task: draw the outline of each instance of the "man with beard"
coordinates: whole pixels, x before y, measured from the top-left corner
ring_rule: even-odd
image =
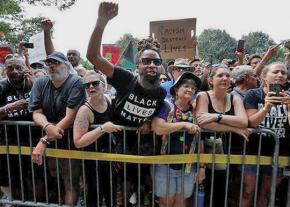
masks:
[[[108,61],[101,55],[100,50],[103,32],[108,22],[118,14],[118,4],[104,2],[100,4],[97,23],[91,37],[88,48],[87,55],[88,60],[97,68],[108,77],[108,82],[117,90],[115,110],[116,109],[117,120],[123,125],[134,126],[138,127],[147,122],[148,123],[160,107],[165,96],[165,92],[159,83],[159,79],[162,60],[159,52],[160,44],[156,41],[150,38],[141,40],[138,44],[138,55],[137,68],[139,71],[139,75],[135,78],[133,74],[125,69],[124,68],[116,67]]]
[[[32,157],[33,161],[39,165],[42,165],[42,156],[48,144],[52,141],[57,140],[57,148],[69,149],[73,148],[71,137],[72,136],[68,136],[68,128],[73,124],[78,108],[83,104],[85,97],[85,93],[83,83],[80,77],[69,73],[70,67],[72,67],[67,58],[61,52],[54,52],[45,59],[45,62],[48,68],[48,76],[44,76],[37,79],[32,89],[29,104],[30,111],[33,111],[33,121],[42,128],[46,135],[47,136],[41,138],[33,152]],[[58,159],[60,176],[63,180],[65,190],[64,195],[64,200],[65,204],[75,204],[78,197],[80,166],[78,160],[71,160],[71,169],[70,167],[68,159]],[[55,174],[56,167],[55,159],[48,159],[48,164],[51,176]],[[72,174],[72,181],[70,178],[70,171]]]
[[[114,122],[125,126],[138,127],[137,132],[138,133],[147,135],[137,136],[135,132],[125,133],[126,137],[126,148],[130,153],[147,155],[154,153],[153,140],[152,132],[150,135],[151,127],[151,120],[155,114],[159,111],[166,94],[165,90],[160,86],[159,81],[162,60],[159,52],[160,44],[151,38],[141,40],[138,44],[137,68],[140,73],[135,77],[132,73],[125,69],[120,67],[116,67],[104,58],[101,54],[100,49],[104,30],[108,22],[118,14],[118,5],[113,3],[104,2],[99,5],[98,19],[90,40],[87,52],[87,58],[94,66],[107,76],[109,85],[110,83],[117,91],[116,97],[113,103],[114,111]],[[128,169],[128,177],[132,183],[137,184],[138,182],[138,174],[137,165],[127,165]],[[142,172],[142,176],[150,175],[150,168],[143,165],[141,170]],[[130,199],[133,204],[136,202],[134,198],[136,194],[133,193],[131,199]],[[120,140],[124,141],[123,136],[119,136]],[[140,179],[144,181],[145,177]]]
[[[5,61],[5,70],[7,78],[0,80],[0,119],[16,121],[23,120],[28,121],[32,121],[32,117],[28,110],[28,101],[30,90],[31,92],[32,82],[28,74],[28,70],[23,59],[20,56],[16,55],[11,55],[11,58]],[[0,183],[1,189],[8,198],[11,198],[11,192],[13,199],[21,199],[21,191],[26,187],[25,196],[29,195],[27,187],[31,187],[31,179],[29,179],[29,173],[31,172],[30,165],[30,158],[26,156],[9,155],[10,170],[8,168],[6,155],[0,155]],[[0,133],[0,145],[12,145],[29,146],[29,131],[27,126],[21,126],[9,125],[5,128],[1,124]],[[11,178],[11,183],[9,183],[8,177],[9,173]],[[18,171],[20,166],[23,172]],[[26,179],[22,180],[20,178],[21,176]],[[9,185],[11,188],[12,193],[10,190]],[[16,134],[18,129],[18,135]],[[21,166],[19,165],[21,160]]]

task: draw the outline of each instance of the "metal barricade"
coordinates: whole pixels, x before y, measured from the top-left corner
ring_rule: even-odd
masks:
[[[6,204],[26,206],[89,206],[90,202],[94,202],[96,206],[158,206],[155,189],[163,183],[156,182],[156,171],[161,165],[166,167],[166,181],[163,187],[166,195],[170,195],[172,180],[170,176],[172,164],[181,164],[181,197],[188,193],[188,189],[184,189],[188,178],[185,172],[189,169],[198,169],[201,164],[207,164],[209,175],[206,179],[208,183],[206,206],[217,206],[214,201],[216,197],[215,183],[220,182],[216,175],[219,170],[224,178],[223,206],[243,206],[243,200],[245,167],[251,164],[256,165],[256,178],[259,178],[261,166],[267,165],[272,167],[271,190],[268,206],[275,207],[278,167],[284,167],[289,165],[289,157],[279,157],[279,140],[273,131],[265,129],[256,129],[252,132],[259,134],[259,147],[257,155],[248,155],[246,140],[241,145],[241,152],[236,154],[232,153],[233,138],[231,132],[227,136],[227,146],[223,154],[217,154],[217,133],[213,132],[212,154],[202,152],[204,140],[203,133],[195,136],[195,148],[190,154],[178,155],[171,155],[169,150],[166,155],[160,155],[161,138],[154,134],[150,138],[135,133],[136,128],[128,127],[123,127],[124,131],[120,134],[108,134],[108,148],[101,152],[75,150],[73,146],[72,132],[68,132],[66,145],[59,141],[56,142],[54,148],[47,149],[41,167],[36,166],[29,157],[42,133],[32,122],[24,121],[1,121],[0,126],[2,131],[0,143],[1,168],[2,174],[6,169],[2,168],[4,160],[7,165],[6,181],[10,184],[9,189],[12,194],[10,198],[0,198],[0,204]],[[261,156],[262,133],[267,133],[275,139],[274,153],[272,157]],[[184,206],[199,207],[198,182],[194,182],[194,191]],[[239,186],[233,187],[232,167],[236,167],[240,175]],[[257,206],[259,187],[259,179],[256,179],[252,206]],[[290,206],[290,182],[288,192],[287,206]],[[51,173],[52,160],[55,167],[55,174]],[[169,196],[165,196],[166,200],[166,207],[171,201]],[[93,149],[101,149],[96,141]],[[187,149],[184,141],[183,146],[183,153]],[[67,163],[68,172],[64,172],[64,167]],[[168,146],[170,146],[171,138],[169,134]],[[222,163],[222,170],[218,169]],[[12,183],[18,179],[19,183]],[[94,124],[92,128],[98,127]],[[202,131],[208,133],[211,131]],[[237,194],[233,195],[235,190]],[[191,165],[188,163],[196,163]]]

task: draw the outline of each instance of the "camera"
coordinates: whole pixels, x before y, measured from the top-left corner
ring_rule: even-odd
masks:
[[[26,48],[34,48],[34,44],[32,43],[25,42],[24,44],[23,42],[23,46]]]

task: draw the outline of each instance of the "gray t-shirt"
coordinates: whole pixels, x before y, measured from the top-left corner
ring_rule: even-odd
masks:
[[[69,76],[62,86],[58,88],[55,88],[48,76],[44,76],[37,79],[32,88],[29,101],[29,110],[34,111],[42,108],[44,114],[49,122],[58,122],[65,117],[66,111],[66,107],[73,109],[78,108],[84,103],[85,97],[85,90],[83,84],[82,79],[76,75],[69,74]]]

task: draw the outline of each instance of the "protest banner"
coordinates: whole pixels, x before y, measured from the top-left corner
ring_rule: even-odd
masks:
[[[44,36],[43,32],[40,32],[30,37],[29,42],[34,44],[34,48],[28,49],[30,63],[31,63],[46,59],[46,55],[44,43]]]
[[[103,45],[102,53],[103,57],[104,57],[113,64],[116,65],[119,59],[120,54],[119,53],[119,47],[113,44],[103,44],[102,47]]]
[[[195,36],[196,26],[196,18],[191,18],[187,19],[171,20],[158,21],[154,21],[150,22],[150,36],[157,38],[161,45],[161,55],[163,59],[168,59],[185,58],[192,59],[195,55],[195,48],[193,45],[192,36]]]

